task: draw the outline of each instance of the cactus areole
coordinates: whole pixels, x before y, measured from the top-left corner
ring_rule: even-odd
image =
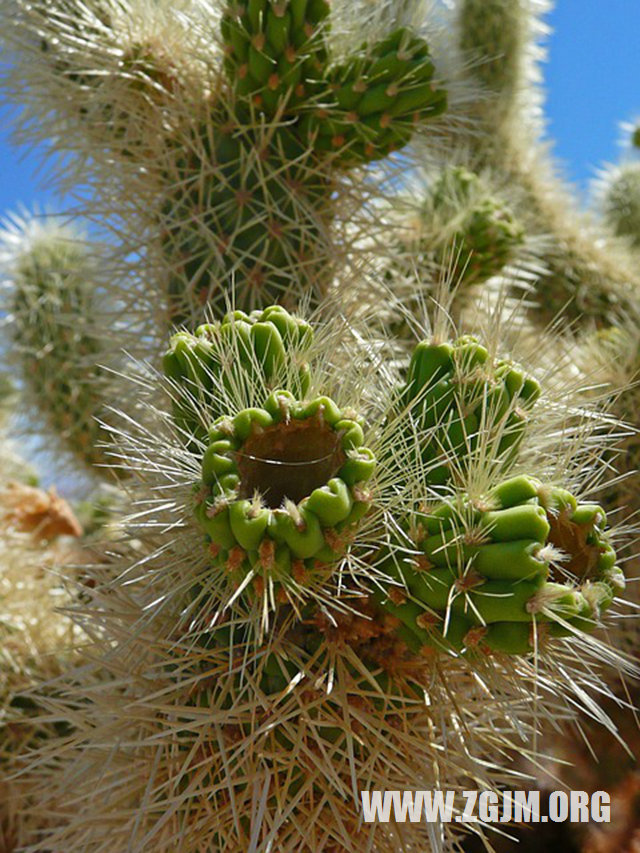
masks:
[[[357,525],[372,503],[367,484],[375,470],[375,456],[364,444],[363,421],[359,416],[341,411],[328,396],[300,402],[288,391],[273,391],[262,408],[245,409],[233,417],[222,417],[212,426],[202,464],[202,485],[197,494],[196,516],[205,536],[214,565],[224,568],[236,582],[245,579],[248,573],[286,585],[293,576],[299,584],[311,572],[327,572],[341,558]]]

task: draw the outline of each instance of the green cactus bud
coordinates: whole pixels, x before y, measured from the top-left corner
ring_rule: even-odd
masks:
[[[504,471],[512,464],[526,432],[528,413],[534,405],[540,390],[537,381],[511,362],[499,359],[489,360],[487,350],[473,337],[466,335],[453,343],[440,344],[423,341],[415,347],[399,398],[400,411],[408,410],[418,427],[422,459],[429,466],[424,475],[431,485],[447,484],[455,474],[464,474],[478,450],[478,436],[483,435],[482,451],[490,454]]]

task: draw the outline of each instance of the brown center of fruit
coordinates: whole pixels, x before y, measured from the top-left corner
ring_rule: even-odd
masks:
[[[568,559],[562,563],[562,569],[570,572],[581,580],[585,580],[592,575],[597,565],[600,553],[599,546],[587,543],[587,538],[593,528],[592,524],[579,525],[571,521],[568,513],[564,511],[557,514],[549,513],[547,517],[550,525],[550,530],[548,541],[567,555]],[[557,577],[558,573],[552,568],[550,580],[563,582],[564,578]]]
[[[237,463],[240,476],[240,498],[251,498],[256,491],[260,493],[266,505],[271,508],[279,508],[286,498],[298,504],[316,488],[324,485],[335,475],[345,460],[339,435],[325,423],[319,423],[317,419],[299,420],[293,419],[270,427],[249,437],[237,454]]]

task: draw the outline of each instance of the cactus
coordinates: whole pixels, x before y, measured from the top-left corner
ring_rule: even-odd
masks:
[[[10,228],[5,234],[6,367],[24,396],[39,397],[40,415],[90,469],[117,456],[122,479],[102,501],[92,479],[78,507],[90,526],[73,563],[34,577],[33,604],[59,598],[75,652],[13,628],[30,612],[19,591],[20,557],[7,556],[12,580],[3,586],[11,628],[0,652],[29,693],[16,703],[13,681],[0,704],[10,723],[0,734],[0,761],[25,798],[9,793],[12,844],[72,853],[268,851],[454,850],[466,846],[463,823],[363,822],[360,791],[385,788],[457,792],[476,786],[500,794],[544,762],[545,725],[582,727],[586,716],[613,732],[615,719],[601,706],[639,675],[629,636],[618,628],[635,601],[625,586],[628,523],[607,525],[635,497],[624,478],[601,486],[611,468],[634,463],[635,445],[617,418],[633,419],[638,277],[631,242],[572,212],[537,141],[541,127],[535,63],[545,0],[370,3],[364,0],[223,0],[142,4],[127,0],[7,0],[3,32],[10,44],[5,88],[24,105],[17,122],[24,139],[55,139],[57,186],[83,185],[78,211],[112,235],[98,253],[68,227]],[[82,534],[76,518],[57,491],[12,484],[0,496],[0,558],[15,537],[30,537],[38,569],[62,536]],[[603,412],[603,390],[617,349],[624,393]],[[566,328],[542,332],[539,325],[560,309],[563,323],[583,326],[576,341]],[[458,51],[437,30],[448,11],[453,10]],[[581,343],[591,328],[612,326],[591,349]],[[20,415],[3,425],[10,439]]]
[[[79,550],[59,535],[77,537],[81,530],[68,505],[59,499],[52,503],[43,492],[33,500],[35,490],[7,484],[4,478],[9,471],[2,468],[3,481],[0,490],[0,601],[3,607],[0,622],[0,848],[10,851],[27,844],[43,825],[30,813],[38,794],[24,779],[12,778],[12,773],[22,761],[26,753],[67,732],[70,726],[39,720],[45,708],[31,693],[41,681],[57,677],[75,659],[74,645],[80,641],[81,632],[55,609],[72,601],[58,573],[79,559]]]
[[[456,220],[457,228],[447,249],[456,260],[452,273],[453,279],[467,285],[485,281],[502,270],[513,258],[516,250],[523,243],[524,231],[506,205],[488,195],[477,175],[459,166],[445,170],[435,185],[430,199],[431,215],[435,221]],[[442,246],[437,253],[438,263],[444,267],[445,257]],[[469,209],[462,221],[453,219],[468,205]]]
[[[184,258],[182,279],[171,283],[171,294],[178,304],[186,282],[193,295],[200,294],[214,306],[221,305],[234,279],[236,304],[247,311],[275,300],[293,306],[307,289],[318,298],[328,289],[332,244],[327,239],[335,213],[331,199],[336,187],[333,173],[382,158],[408,143],[418,122],[438,116],[446,108],[446,94],[435,86],[433,65],[426,42],[402,27],[375,44],[364,44],[353,58],[341,64],[329,64],[326,35],[330,18],[327,2],[266,4],[252,0],[245,6],[231,4],[222,17],[221,30],[225,51],[225,68],[229,83],[229,103],[220,102],[211,122],[212,152],[206,143],[207,128],[198,129],[202,139],[189,142],[190,157],[179,151],[171,179],[177,185],[177,194],[168,194],[163,216],[177,224],[165,227],[163,239],[168,258]],[[188,211],[195,205],[206,212],[197,228],[188,220]],[[209,172],[211,178],[204,183],[201,176]],[[172,319],[182,319],[177,308]]]
[[[105,400],[112,394],[114,382],[99,363],[108,359],[96,325],[97,317],[96,297],[93,290],[97,266],[88,245],[74,229],[59,226],[52,220],[24,222],[16,216],[0,236],[3,272],[11,283],[10,300],[6,306],[13,349],[20,356],[16,367],[32,405],[52,432],[62,439],[67,449],[87,466],[106,465],[110,460],[103,446],[111,443],[109,432],[99,422],[98,417],[106,418]]]
[[[604,174],[601,179],[602,185],[599,192],[601,209],[605,220],[617,235],[628,239],[635,249],[640,248],[640,163],[628,162]]]
[[[576,631],[593,631],[617,594],[625,588],[624,574],[616,564],[616,555],[605,530],[605,513],[599,506],[579,502],[565,489],[545,485],[531,477],[521,475],[498,484],[483,500],[469,501],[464,495],[429,508],[411,519],[410,535],[419,556],[401,561],[389,557],[383,565],[396,586],[376,595],[380,605],[402,621],[402,636],[413,650],[423,645],[484,650],[520,655],[532,652],[547,637],[567,636]]]
[[[291,587],[305,589],[314,573],[324,578],[341,558],[359,522],[372,505],[366,484],[375,471],[375,455],[364,445],[363,420],[341,411],[331,399],[324,397],[299,402],[287,391],[275,390],[261,407],[239,411],[233,419],[225,417],[213,423],[202,463],[202,483],[197,492],[196,517],[206,536],[213,562],[237,589],[247,578],[258,593],[267,587],[277,600],[289,601]]]
[[[392,211],[393,219],[398,221],[398,237],[385,263],[384,283],[405,310],[416,314],[429,297],[439,299],[438,285],[443,281],[449,282],[453,297],[452,310],[457,321],[465,306],[472,304],[482,285],[511,266],[510,273],[514,277],[519,273],[511,264],[522,264],[524,257],[525,233],[506,200],[497,191],[493,192],[486,179],[466,167],[446,165],[438,174],[428,176],[428,187],[418,183],[396,205],[398,209]],[[398,337],[407,335],[407,323],[393,313],[383,319]],[[423,196],[419,205],[413,199]]]
[[[154,32],[146,37],[128,28],[119,11],[108,2],[97,16],[73,2],[74,15],[50,16],[47,6],[23,6],[15,26],[38,26],[45,48],[38,57],[38,65],[67,89],[73,103],[61,105],[63,136],[72,146],[79,135],[95,145],[97,135],[111,156],[119,157],[128,179],[122,194],[150,200],[140,209],[135,232],[145,244],[155,234],[147,253],[164,271],[164,323],[198,325],[206,303],[219,317],[233,288],[236,306],[248,312],[275,301],[294,308],[302,298],[320,300],[330,287],[336,257],[346,257],[352,238],[337,224],[355,179],[348,173],[407,145],[415,131],[444,112],[448,103],[425,40],[403,26],[350,50],[349,56],[333,59],[329,38],[332,16],[326,0],[269,2],[250,0],[245,5],[233,2],[217,10],[219,29],[211,33],[213,13],[207,22],[208,45],[195,9],[193,32],[182,34],[188,50],[173,56]],[[185,26],[166,9],[157,9],[154,23],[169,43]],[[90,41],[95,59],[105,66],[97,73],[88,72],[78,46]]]
[[[486,110],[491,120],[504,118],[503,114],[511,109],[521,84],[521,63],[527,40],[527,25],[526,14],[521,1],[493,0],[484,3],[479,0],[463,0],[458,11],[459,42],[460,48],[471,55],[476,64],[472,66],[472,73],[489,95],[488,105],[481,103],[480,110]]]
[[[194,335],[182,331],[172,337],[169,350],[164,355],[163,368],[166,375],[174,384],[176,391],[173,403],[173,414],[178,426],[195,439],[205,440],[211,421],[225,413],[225,408],[214,388],[222,383],[230,395],[250,395],[252,387],[261,384],[272,387],[293,369],[296,375],[288,378],[288,387],[295,393],[305,395],[309,387],[309,368],[304,357],[313,340],[313,333],[309,324],[280,306],[275,305],[248,315],[240,311],[227,314],[220,322],[200,325]],[[231,360],[236,361],[243,367],[242,372],[233,379],[225,375]],[[197,413],[204,403],[209,423],[199,424]]]
[[[423,341],[414,350],[399,401],[412,414],[423,434],[419,441],[421,459],[425,466],[425,482],[432,486],[445,484],[454,479],[464,479],[475,456],[480,452],[502,468],[507,468],[516,456],[525,431],[530,412],[540,394],[540,385],[518,365],[507,360],[492,358],[487,349],[474,336],[463,336],[452,344]]]

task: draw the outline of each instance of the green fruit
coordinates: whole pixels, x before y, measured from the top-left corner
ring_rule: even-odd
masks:
[[[511,654],[532,653],[533,622],[546,625],[540,640],[593,630],[624,582],[604,526],[604,514],[599,506],[579,503],[567,489],[544,484],[532,477],[520,475],[499,483],[484,496],[471,498],[463,493],[413,515],[406,532],[423,557],[403,556],[389,547],[379,569],[389,578],[388,596],[382,591],[376,600],[380,606],[402,619],[407,628],[420,606],[432,615],[421,620],[422,626],[432,618],[463,617],[473,629],[465,640],[468,649],[490,650]],[[426,643],[425,637],[414,631],[409,647]],[[399,602],[405,589],[411,608]],[[555,568],[558,560],[563,567],[562,574]]]
[[[202,457],[202,486],[194,516],[211,544],[211,569],[218,568],[236,589],[252,573],[247,595],[272,587],[288,596],[296,582],[291,573],[299,571],[301,562],[311,577],[321,571],[323,578],[341,558],[351,536],[372,505],[363,485],[374,473],[375,459],[367,447],[344,449],[345,435],[359,441],[364,437],[362,417],[346,418],[335,402],[326,396],[302,401],[286,390],[274,390],[264,402],[264,407],[244,409],[232,418],[221,416],[208,431],[210,443]],[[264,339],[272,341],[270,330]]]

